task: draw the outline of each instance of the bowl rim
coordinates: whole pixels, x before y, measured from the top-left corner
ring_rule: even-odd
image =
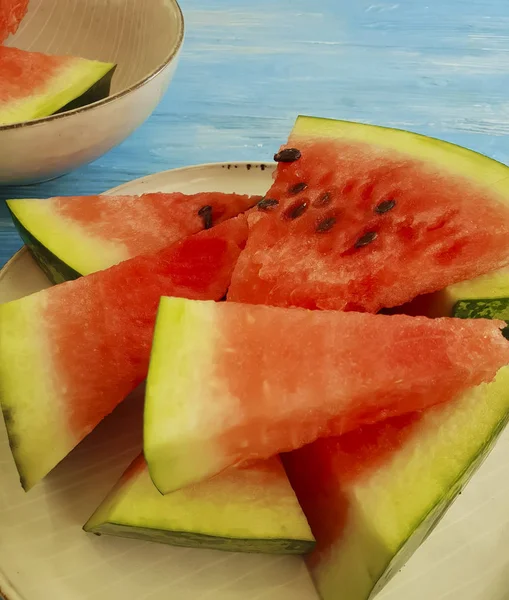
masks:
[[[19,129],[34,126],[66,118],[70,116],[88,111],[110,103],[127,95],[143,87],[163,72],[170,64],[178,54],[182,47],[184,38],[185,24],[184,16],[178,0],[169,0],[176,10],[177,16],[177,39],[163,62],[147,75],[130,86],[122,90],[103,99],[79,108],[41,118],[3,125],[0,125],[0,132],[5,131]]]

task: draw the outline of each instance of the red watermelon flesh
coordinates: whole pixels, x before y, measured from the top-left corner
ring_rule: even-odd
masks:
[[[202,230],[207,229],[239,214],[256,204],[260,197],[230,193],[204,192],[190,195],[179,193],[151,193],[138,196],[106,196],[56,197],[45,200],[33,199],[8,200],[8,204],[15,221],[21,228],[21,233],[26,232],[55,257],[82,275],[101,270],[140,254],[155,252]]]
[[[36,52],[30,52],[8,46],[0,46],[0,125],[9,125],[49,116],[60,111],[80,107],[102,99],[109,94],[111,81],[115,68],[114,64],[70,56],[54,56]]]
[[[0,43],[4,42],[8,35],[16,33],[17,30],[28,9],[29,0],[0,0]]]
[[[258,211],[249,218],[250,232],[247,246],[234,272],[229,298],[235,301],[309,308],[368,311],[399,305],[421,294],[441,289],[454,282],[465,280],[501,267],[509,262],[509,184],[509,168],[485,157],[454,146],[405,132],[357,124],[300,117],[287,143],[277,156],[292,162],[279,162],[274,183]]]
[[[318,438],[347,432],[360,426],[448,401],[470,388],[493,378],[500,367],[509,362],[509,344],[498,329],[506,325],[502,321],[415,318],[402,315],[390,316],[338,311],[314,311],[224,302],[200,302],[164,297],[160,305],[147,384],[144,419],[144,451],[154,483],[164,494],[210,476],[229,466],[298,448]]]
[[[234,265],[247,236],[247,225],[244,215],[186,239],[156,254],[137,257],[104,271],[66,283],[0,306],[0,397],[13,452],[24,488],[28,489],[44,476],[146,377],[155,319],[160,297],[167,294],[195,299],[219,300],[225,295]]]
[[[456,495],[467,482],[490,451],[509,418],[509,371],[507,367],[500,371],[494,381],[469,391],[453,401],[416,413],[411,413],[357,429],[340,437],[319,440],[283,457],[288,475],[317,541],[316,550],[306,559],[322,600],[336,600],[343,596],[351,600],[366,600],[373,597],[410,557],[444,514]]]
[[[35,94],[43,90],[48,81],[57,76],[62,68],[70,67],[75,58],[68,56],[55,56],[38,53],[27,52],[16,48],[0,46],[0,61],[2,80],[2,84],[0,88],[0,106],[25,98],[27,93]]]

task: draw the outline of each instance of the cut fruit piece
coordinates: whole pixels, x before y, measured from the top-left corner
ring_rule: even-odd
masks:
[[[30,199],[11,200],[7,202],[15,224],[37,262],[54,283],[58,283],[107,268],[137,255],[157,251],[193,234],[221,223],[249,209],[259,200],[259,196],[207,192],[190,195],[175,193],[153,193],[140,196],[103,196],[57,197],[46,200]]]
[[[498,372],[495,382],[479,386],[454,400],[419,413],[413,413],[361,428],[338,438],[323,439],[282,457],[288,474],[317,541],[316,550],[307,557],[308,565],[322,600],[364,600],[371,599],[403,565],[430,533],[459,492],[488,454],[509,419],[509,369],[505,367]]]
[[[494,271],[509,263],[509,168],[486,157],[456,146],[407,132],[360,124],[299,116],[287,144],[275,158],[279,161],[274,184],[267,194],[269,205],[261,203],[260,210],[249,217],[250,233],[247,246],[235,269],[228,298],[234,301],[311,308],[377,312],[380,308],[400,305],[419,295],[442,289],[448,285]]]
[[[161,295],[168,294],[192,298],[218,300],[223,297],[229,284],[232,270],[247,236],[247,224],[244,216],[239,216],[208,231],[199,233],[156,254],[137,257],[101,272],[50,288],[18,300],[0,305],[0,403],[4,414],[11,447],[24,489],[29,489],[42,478],[146,377],[157,309]]]
[[[55,56],[21,50],[5,46],[0,46],[0,126],[24,122],[80,107],[102,99],[109,95],[112,78],[116,65],[69,56]]]
[[[159,308],[147,382],[144,422],[144,451],[153,481],[163,494],[211,476],[230,466],[297,448],[319,437],[341,434],[367,423],[423,408],[452,399],[467,389],[493,378],[500,367],[509,362],[509,344],[499,332],[504,323],[485,320],[433,319],[333,311],[312,311],[230,303],[198,302],[175,298],[162,298]]]
[[[27,13],[29,0],[0,0],[0,45],[4,42],[9,35],[16,33],[17,30],[21,22]]]
[[[232,468],[209,480],[165,496],[161,495],[152,483],[143,456],[138,456],[84,527],[85,531],[164,543],[179,546],[206,548],[230,551],[255,552],[274,554],[302,554],[311,551],[314,546],[314,539],[279,459],[275,458],[246,467]]]

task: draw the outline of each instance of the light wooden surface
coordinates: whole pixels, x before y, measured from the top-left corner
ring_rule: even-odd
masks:
[[[181,0],[186,22],[186,38],[183,54],[175,80],[156,113],[129,140],[93,164],[56,181],[28,188],[0,188],[0,198],[97,193],[142,175],[178,166],[224,160],[267,160],[286,137],[296,115],[302,113],[364,121],[407,128],[464,145],[509,163],[509,4],[503,0],[355,0],[256,0]],[[0,265],[21,245],[12,227],[4,204],[0,201]]]

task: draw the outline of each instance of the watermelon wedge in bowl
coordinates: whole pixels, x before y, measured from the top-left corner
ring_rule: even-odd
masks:
[[[33,183],[55,178],[95,160],[124,140],[148,118],[161,100],[171,81],[176,69],[184,35],[184,20],[177,0],[138,0],[87,2],[75,0],[31,0],[31,7],[15,34],[7,40],[10,52],[37,52],[37,67],[20,77],[11,69],[0,69],[1,90],[11,90],[10,98],[0,93],[0,98],[10,104],[0,121],[0,146],[3,150],[0,166],[0,185]],[[95,70],[94,78],[77,59],[71,62],[72,69],[53,69],[54,56],[79,58],[117,66],[112,80],[108,68],[102,75]],[[71,85],[62,89],[62,79],[67,79]],[[18,6],[17,2],[6,0],[8,6]],[[107,87],[109,76],[111,80],[111,90]]]
[[[109,94],[113,75],[116,68],[116,64],[89,60],[78,57],[48,55],[35,52],[29,52],[5,46],[0,46],[0,126],[14,124],[41,118],[83,106],[106,98]]]
[[[431,319],[399,315],[389,316],[350,312],[292,309],[227,302],[222,303],[162,297],[157,318],[146,390],[144,425],[144,452],[152,479],[159,490],[165,494],[215,475],[228,467],[299,448],[319,438],[343,434],[361,426],[449,401],[484,382],[490,382],[501,367],[509,362],[509,342],[500,334],[505,322],[487,320]]]

